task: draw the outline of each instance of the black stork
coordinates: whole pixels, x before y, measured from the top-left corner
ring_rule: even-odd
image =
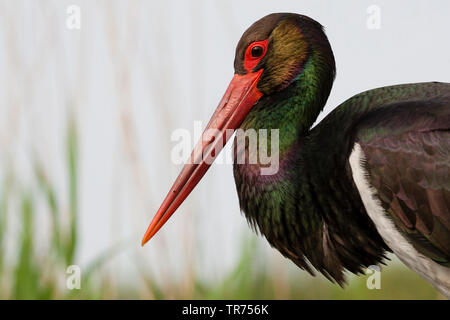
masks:
[[[240,206],[251,226],[265,236],[269,243],[298,266],[313,274],[313,267],[332,281],[343,284],[345,270],[358,274],[371,265],[382,263],[387,251],[393,251],[401,261],[436,287],[445,296],[450,297],[450,84],[433,82],[398,85],[369,90],[354,96],[337,107],[316,126],[312,126],[327,101],[335,76],[335,62],[332,49],[320,23],[306,16],[289,13],[275,13],[258,20],[243,34],[236,48],[234,77],[206,129],[217,129],[220,134],[213,139],[205,133],[194,149],[189,162],[185,165],[152,221],[142,241],[142,246],[162,227],[198,183],[230,136],[227,132],[231,129],[279,129],[279,170],[271,175],[261,175],[262,163],[234,163],[233,169]],[[249,159],[256,151],[247,144],[235,146],[235,160],[238,153]]]

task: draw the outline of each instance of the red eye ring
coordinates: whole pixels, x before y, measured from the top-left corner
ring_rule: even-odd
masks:
[[[247,72],[252,72],[252,69],[254,69],[265,55],[267,51],[268,42],[268,38],[267,40],[254,42],[249,45],[245,53],[244,66]],[[256,57],[255,58],[252,54],[252,50],[256,47],[261,47],[262,49],[262,54],[261,54]]]

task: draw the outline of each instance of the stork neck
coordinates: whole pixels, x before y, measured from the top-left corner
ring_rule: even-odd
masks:
[[[271,129],[279,129],[279,143],[280,157],[287,152],[302,137],[306,136],[326,102],[334,79],[334,69],[331,73],[327,68],[320,67],[323,62],[321,56],[315,54],[311,54],[303,69],[290,85],[283,90],[275,94],[262,98],[252,109],[240,127],[244,129],[266,129],[270,132]]]

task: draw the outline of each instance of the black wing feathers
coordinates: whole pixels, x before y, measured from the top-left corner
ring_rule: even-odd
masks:
[[[357,141],[364,151],[370,183],[377,189],[379,198],[383,206],[398,228],[418,251],[443,265],[450,266],[450,100],[447,96],[435,100],[409,102],[388,106],[380,111],[369,114],[360,124],[358,128]]]

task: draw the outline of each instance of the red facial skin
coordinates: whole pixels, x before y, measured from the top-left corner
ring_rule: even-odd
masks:
[[[265,55],[267,51],[268,41],[268,39],[267,39],[263,41],[254,42],[248,46],[245,53],[244,66],[245,70],[249,73],[251,73],[253,69],[257,66],[260,61]],[[259,46],[263,48],[263,52],[261,56],[257,57],[253,57],[252,54],[252,48]]]

